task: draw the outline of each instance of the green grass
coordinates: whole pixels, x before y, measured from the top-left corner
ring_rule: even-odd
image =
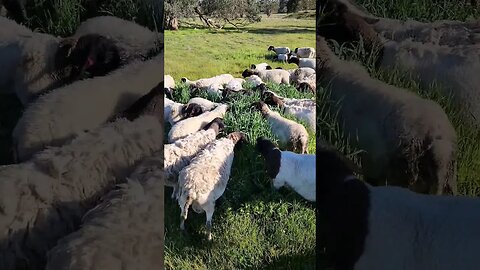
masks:
[[[236,77],[241,77],[241,73],[252,64],[267,62],[274,68],[281,67],[290,69],[295,68],[296,64],[285,64],[273,60],[274,53],[267,51],[269,45],[280,46],[287,46],[292,49],[305,46],[315,47],[315,22],[311,20],[285,18],[283,14],[274,14],[269,18],[263,17],[262,22],[250,25],[241,30],[226,29],[218,30],[212,30],[201,28],[182,28],[178,31],[165,31],[165,73],[173,76],[176,81],[185,76],[192,80],[213,76],[224,73],[229,73]]]
[[[205,230],[205,214],[200,214],[190,211],[186,224],[187,234],[182,234],[179,228],[180,214],[178,203],[171,200],[169,196],[172,189],[166,189],[165,208],[165,222],[166,234],[165,263],[166,269],[315,269],[315,207],[294,192],[285,188],[275,191],[266,173],[264,160],[254,148],[256,137],[265,136],[279,142],[259,112],[252,111],[249,105],[261,99],[258,92],[251,96],[238,96],[229,101],[231,107],[225,118],[227,128],[221,136],[237,130],[247,133],[247,142],[236,150],[230,178],[226,191],[217,202],[213,219],[213,239],[210,244],[206,239]],[[298,46],[314,46],[314,21],[287,19],[272,16],[260,23],[249,26],[249,32],[228,31],[222,30],[217,32],[204,29],[183,29],[177,32],[166,32],[165,37],[165,71],[178,79],[185,76],[192,79],[217,75],[221,73],[231,73],[236,77],[240,76],[241,71],[252,63],[273,62],[266,59],[268,55],[266,48],[271,44],[287,45],[294,48]],[[267,86],[280,95],[295,98],[310,98],[313,94],[301,93],[292,87],[269,84]],[[188,88],[180,83],[175,91],[174,100],[186,103],[191,97]],[[315,153],[315,134],[309,130],[309,153]],[[218,97],[210,96],[202,92],[200,96],[219,102]],[[279,24],[285,25],[285,33],[278,32]],[[309,30],[295,33],[295,29],[302,29],[302,26]]]

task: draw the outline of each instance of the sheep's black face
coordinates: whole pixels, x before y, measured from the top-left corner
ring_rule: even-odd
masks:
[[[268,89],[264,83],[262,83],[258,85],[254,88],[254,91],[258,91],[263,94],[264,92],[268,91]]]
[[[225,130],[225,126],[224,122],[222,118],[217,117],[209,123],[202,129],[207,130],[211,128],[215,129],[215,130],[217,134]]]
[[[181,82],[186,83],[187,82],[187,78],[183,77],[179,80],[181,80]]]
[[[242,73],[242,77],[244,78],[254,75],[254,71],[251,69],[245,69]]]
[[[121,62],[119,50],[112,40],[100,35],[94,34],[88,34],[90,35],[85,35],[79,38],[69,57],[69,62],[72,66],[72,70],[71,79],[79,79],[105,75],[111,71],[117,69],[120,65]]]
[[[203,110],[201,106],[195,103],[191,103],[183,107],[181,112],[184,117],[194,117],[199,115],[203,113]]]
[[[256,143],[255,147],[258,152],[263,156],[266,162],[267,172],[270,178],[274,179],[279,172],[281,164],[281,151],[277,147],[272,141],[264,137],[258,137]]]
[[[294,53],[297,53],[298,52],[298,48],[295,48],[294,51]]]
[[[256,65],[255,64],[251,64],[250,69],[256,69]]]
[[[268,51],[273,51],[274,50],[274,46],[269,46]]]
[[[299,63],[299,59],[296,57],[292,57],[287,60],[288,63],[294,63],[298,65]]]
[[[170,99],[173,100],[173,92],[171,88],[164,88],[165,96]]]

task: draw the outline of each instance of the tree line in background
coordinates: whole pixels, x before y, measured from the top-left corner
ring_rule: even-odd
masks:
[[[306,10],[315,9],[316,0],[165,0],[164,24],[166,29],[175,30],[179,28],[179,19],[199,18],[205,26],[212,28],[223,28],[227,23],[237,28],[261,20],[260,14],[263,13],[269,16],[273,13],[291,13]]]

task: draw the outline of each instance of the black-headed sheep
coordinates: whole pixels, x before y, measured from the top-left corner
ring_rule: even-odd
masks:
[[[274,51],[277,55],[280,54],[289,54],[291,51],[289,47],[279,47],[269,46],[268,49],[268,51]]]

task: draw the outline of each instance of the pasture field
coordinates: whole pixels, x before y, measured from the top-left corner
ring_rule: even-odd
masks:
[[[252,103],[260,100],[259,92],[249,96],[237,96],[228,101],[230,109],[225,118],[226,129],[221,136],[237,130],[247,133],[247,141],[236,150],[229,182],[226,191],[216,204],[212,230],[213,238],[211,242],[206,239],[205,230],[205,213],[198,214],[190,209],[186,223],[186,234],[179,229],[180,219],[180,209],[177,202],[170,199],[171,189],[167,187],[165,198],[165,226],[166,230],[165,263],[166,269],[315,269],[315,205],[305,200],[294,192],[283,188],[278,191],[274,190],[266,174],[265,163],[263,159],[254,147],[257,136],[265,136],[277,142],[268,125],[259,112],[255,112],[249,107]],[[295,68],[295,64],[282,64],[272,61],[273,52],[267,52],[268,45],[281,46],[288,46],[292,49],[305,46],[315,47],[315,23],[313,19],[293,19],[278,15],[273,15],[269,18],[264,17],[262,22],[251,25],[243,30],[213,30],[185,28],[178,31],[165,31],[165,73],[173,76],[177,83],[177,88],[174,92],[174,101],[185,103],[191,97],[187,86],[179,81],[182,76],[193,80],[228,73],[241,78],[241,72],[253,63],[267,62],[274,67]],[[281,86],[273,84],[266,85],[281,96],[293,98],[309,98],[314,95],[308,93],[301,93],[291,86]],[[309,153],[315,153],[315,134],[309,130]],[[200,96],[219,102],[218,97],[202,93]]]

